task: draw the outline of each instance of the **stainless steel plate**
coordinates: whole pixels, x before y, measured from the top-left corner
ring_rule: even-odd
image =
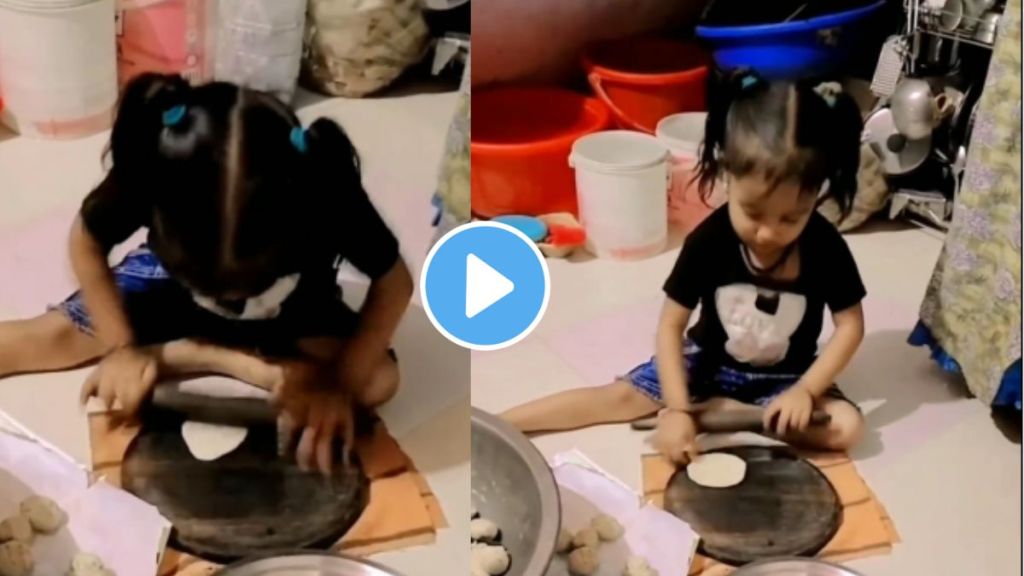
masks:
[[[786,558],[761,561],[746,565],[735,572],[733,576],[861,576],[860,574],[844,567],[812,559],[800,558]]]
[[[403,576],[397,572],[371,562],[327,553],[305,552],[296,553],[243,561],[225,568],[219,576]]]

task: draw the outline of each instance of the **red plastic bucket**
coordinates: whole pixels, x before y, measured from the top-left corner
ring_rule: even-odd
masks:
[[[609,111],[599,100],[574,92],[558,88],[510,87],[477,91],[472,94],[471,170],[471,195],[472,211],[476,216],[490,218],[507,214],[537,215],[560,212],[578,214],[574,173],[569,164],[568,159],[573,143],[582,136],[608,128],[611,122]]]
[[[583,66],[587,73],[589,82],[596,94],[610,109],[620,127],[654,134],[657,124],[662,118],[676,113],[706,110],[705,97],[709,58],[698,45],[659,38],[632,38],[596,44],[587,49],[583,56]]]

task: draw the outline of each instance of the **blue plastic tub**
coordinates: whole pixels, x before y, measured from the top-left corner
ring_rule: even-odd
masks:
[[[786,80],[824,75],[832,71],[845,60],[855,43],[855,27],[885,4],[884,0],[860,8],[799,21],[771,24],[743,26],[697,26],[696,35],[709,44],[716,64],[726,70],[747,67],[753,68],[765,79]]]

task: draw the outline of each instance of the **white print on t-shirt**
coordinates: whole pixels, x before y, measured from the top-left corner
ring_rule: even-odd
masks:
[[[280,278],[267,290],[261,294],[247,299],[244,307],[241,313],[236,313],[223,307],[214,299],[193,292],[193,300],[201,307],[222,317],[233,320],[266,320],[275,318],[280,314],[281,306],[297,287],[300,280],[300,274],[294,274]]]
[[[718,288],[716,292],[716,307],[719,317],[727,335],[726,350],[737,361],[756,366],[768,366],[776,364],[784,359],[788,351],[791,337],[803,320],[807,305],[804,295],[775,291],[748,284],[733,284]]]

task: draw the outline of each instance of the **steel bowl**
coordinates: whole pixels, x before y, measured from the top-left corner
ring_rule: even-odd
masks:
[[[756,562],[743,566],[733,573],[733,576],[861,576],[859,573],[844,567],[814,559],[802,558],[781,558],[779,559],[770,559]]]
[[[365,560],[324,552],[301,551],[243,560],[224,569],[218,576],[402,576],[400,573]]]
[[[473,508],[483,517],[495,522],[502,532],[502,542],[511,556],[511,565],[507,576],[543,576],[553,558],[560,524],[560,503],[558,491],[553,475],[545,459],[526,436],[495,416],[474,408],[471,417],[472,447],[471,475]]]
[[[975,29],[974,38],[983,43],[990,44],[994,43],[998,32],[999,24],[1002,14],[993,10],[982,15],[979,20],[977,28]]]

